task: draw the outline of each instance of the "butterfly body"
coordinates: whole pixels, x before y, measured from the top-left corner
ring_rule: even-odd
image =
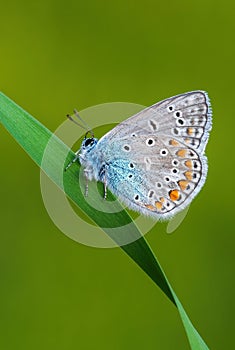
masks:
[[[146,215],[150,215],[156,218],[167,219],[187,206],[200,190],[205,181],[207,173],[207,159],[204,153],[211,127],[211,114],[209,101],[206,93],[202,91],[194,91],[167,99],[143,110],[119,124],[99,140],[93,137],[84,139],[81,147],[77,154],[81,164],[84,168],[84,173],[87,180],[94,180],[103,182],[116,196],[130,208]]]

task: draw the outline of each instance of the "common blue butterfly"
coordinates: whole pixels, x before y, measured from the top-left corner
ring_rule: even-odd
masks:
[[[209,99],[205,91],[193,91],[172,97],[157,103],[145,109],[117,125],[99,140],[95,138],[91,130],[91,137],[85,136],[80,149],[73,160],[65,169],[66,171],[75,161],[79,160],[83,168],[86,179],[104,182],[104,197],[106,198],[107,188],[130,208],[143,214],[162,219],[169,218],[187,206],[199,192],[205,182],[208,168],[207,159],[204,153],[212,125],[212,116]],[[86,196],[88,193],[88,182],[86,188]]]

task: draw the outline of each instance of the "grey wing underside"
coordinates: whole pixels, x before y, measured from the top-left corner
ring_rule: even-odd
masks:
[[[206,93],[199,91],[195,91],[170,98],[145,109],[121,123],[104,136],[99,142],[100,150],[102,149],[104,159],[107,164],[107,184],[111,191],[118,195],[121,200],[133,209],[145,214],[167,218],[187,206],[200,190],[205,181],[207,170],[207,160],[203,154],[208,138],[208,134],[211,128],[211,115],[209,102]]]

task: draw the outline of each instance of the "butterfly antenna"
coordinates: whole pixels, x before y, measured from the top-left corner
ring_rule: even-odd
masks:
[[[87,123],[83,120],[76,109],[74,109],[74,114],[80,121],[84,126],[85,129],[86,127],[87,133],[90,133],[92,137],[94,137],[94,133]]]
[[[88,133],[90,133],[92,137],[94,137],[94,133],[93,132],[90,128],[83,120],[79,115],[77,111],[75,110],[74,109],[74,113],[77,117],[83,124],[79,123],[69,114],[66,115],[69,120],[70,120],[77,125],[83,129],[87,131],[85,135],[85,139]]]
[[[87,130],[84,126],[80,124],[76,121],[73,119],[71,115],[67,114],[66,117],[74,123],[80,127],[86,130]]]

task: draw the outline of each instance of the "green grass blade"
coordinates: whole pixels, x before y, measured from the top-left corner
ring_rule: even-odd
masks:
[[[74,153],[58,138],[52,134],[49,130],[6,96],[0,92],[0,121],[9,132],[30,156],[43,170],[51,180],[59,186],[73,202],[77,204],[80,209],[112,238],[115,242],[120,243],[120,238],[122,233],[129,236],[131,243],[121,246],[121,247],[149,276],[161,289],[173,303],[177,306],[184,326],[192,349],[195,350],[204,350],[208,348],[198,333],[193,326],[168,281],[160,265],[144,237],[141,234],[129,215],[118,202],[114,202],[118,209],[115,214],[102,212],[96,210],[85,201],[77,182],[77,173],[80,165],[76,164],[70,171],[64,173],[63,184],[59,175],[61,171],[61,157],[68,153],[67,162],[74,158]],[[43,160],[44,153],[49,141],[52,142],[52,147],[50,147],[49,160],[45,162]],[[89,195],[96,200],[97,193],[89,189]],[[110,228],[118,228],[121,227],[125,230],[119,230],[117,235],[115,230]],[[128,230],[124,229],[128,224]]]

